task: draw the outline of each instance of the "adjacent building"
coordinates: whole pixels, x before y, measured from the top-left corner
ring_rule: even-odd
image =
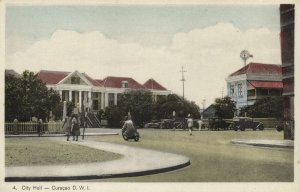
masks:
[[[256,100],[260,99],[267,96],[275,97],[277,96],[281,96],[283,87],[282,78],[282,70],[280,65],[269,64],[257,63],[250,63],[229,75],[226,79],[227,85],[227,95],[231,97],[236,103],[236,106],[239,112],[242,107],[254,104]]]
[[[103,79],[94,79],[85,73],[81,73],[77,71],[72,72],[50,71],[42,70],[37,73],[37,78],[41,80],[47,87],[52,89],[58,91],[63,101],[70,101],[77,104],[79,109],[83,112],[86,108],[92,112],[96,112],[109,106],[116,105],[124,92],[131,90],[148,90],[152,92],[154,99],[157,99],[157,97],[167,95],[172,92],[168,90],[153,79],[150,79],[143,84],[141,84],[132,78],[128,77],[115,77],[109,76]]]
[[[284,103],[283,110],[283,120],[285,121],[284,126],[285,126],[284,137],[286,139],[293,139],[294,131],[294,73],[294,40],[295,10],[295,4],[280,4],[280,14],[281,34],[280,32],[281,40],[281,47],[282,69],[282,75]]]
[[[20,78],[21,76],[21,75],[13,70],[9,69],[6,69],[5,72],[5,77],[10,76],[12,76],[16,78]]]

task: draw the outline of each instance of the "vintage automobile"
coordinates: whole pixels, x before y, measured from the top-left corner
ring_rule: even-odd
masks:
[[[173,128],[173,122],[175,122],[171,119],[162,119],[161,121],[160,128],[163,129],[169,129]]]
[[[145,128],[160,128],[161,122],[157,120],[153,120],[150,122],[145,124],[144,127]]]
[[[215,117],[213,118],[209,118],[208,127],[209,130],[228,130],[230,127],[230,122],[228,122],[221,118]]]
[[[258,130],[264,130],[264,126],[262,122],[254,121],[253,118],[247,117],[234,117],[233,120],[232,124],[230,125],[230,129],[231,128],[236,131],[238,130],[245,131],[245,129],[253,129],[255,132],[258,128]]]

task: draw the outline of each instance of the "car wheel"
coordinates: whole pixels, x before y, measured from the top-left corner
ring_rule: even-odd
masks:
[[[262,124],[260,127],[259,125],[259,130],[264,130],[264,126]]]
[[[137,134],[134,138],[134,139],[136,142],[139,141],[139,136]]]
[[[237,131],[239,128],[239,126],[235,126],[233,127],[234,131]]]

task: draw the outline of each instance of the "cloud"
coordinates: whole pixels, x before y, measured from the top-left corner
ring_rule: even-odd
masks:
[[[114,76],[131,76],[143,84],[148,78],[153,78],[172,91],[181,95],[182,93],[181,75],[180,70],[183,65],[187,71],[185,74],[185,94],[186,98],[200,104],[202,99],[206,98],[208,104],[213,102],[214,98],[221,96],[223,88],[226,95],[226,87],[225,78],[232,72],[242,67],[244,62],[238,57],[241,50],[246,49],[255,56],[251,61],[274,64],[280,64],[281,59],[280,54],[280,48],[279,33],[271,31],[266,28],[254,29],[242,31],[230,23],[220,23],[201,29],[197,29],[184,33],[180,33],[174,34],[170,45],[158,47],[148,47],[135,43],[121,43],[114,39],[109,38],[100,32],[96,31],[85,33],[79,33],[74,31],[58,30],[48,39],[39,41],[35,43],[23,52],[19,52],[7,55],[6,60],[6,68],[14,69],[19,72],[28,69],[36,72],[42,69],[47,70],[72,71],[77,70],[81,72],[85,72],[91,76],[100,79],[109,75]]]

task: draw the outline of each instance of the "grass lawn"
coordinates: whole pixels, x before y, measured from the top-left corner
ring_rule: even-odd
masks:
[[[236,145],[230,143],[230,140],[235,138],[264,139],[282,139],[283,135],[274,130],[236,132],[234,131],[194,131],[193,136],[189,136],[188,131],[177,131],[146,129],[140,129],[141,138],[140,142],[126,142],[120,136],[90,137],[89,139],[125,144],[131,146],[147,148],[176,153],[188,156],[191,160],[191,165],[182,169],[170,172],[147,176],[123,178],[100,180],[101,181],[118,181],[122,182],[126,181],[135,182],[292,182],[294,178],[294,149],[287,149],[265,148],[260,147]]]
[[[42,165],[65,164],[78,164],[84,162],[93,162],[106,161],[121,158],[121,155],[103,151],[73,144],[72,142],[67,143],[65,142],[59,142],[53,141],[47,138],[43,137],[44,138],[5,138],[5,166],[19,166]]]

